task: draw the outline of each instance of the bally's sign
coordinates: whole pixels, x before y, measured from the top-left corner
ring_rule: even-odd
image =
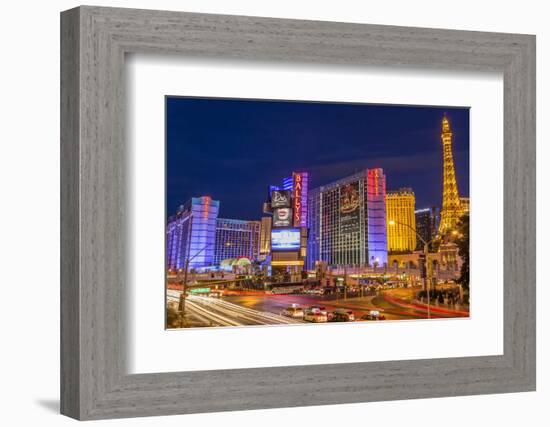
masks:
[[[300,227],[302,220],[302,173],[293,173],[293,225],[296,227]]]
[[[291,192],[288,190],[273,190],[271,194],[271,208],[290,208],[290,204]]]

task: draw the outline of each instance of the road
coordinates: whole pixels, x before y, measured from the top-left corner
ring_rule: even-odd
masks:
[[[285,294],[266,294],[258,292],[243,292],[239,294],[226,295],[220,298],[216,298],[194,295],[189,295],[186,300],[186,313],[194,320],[193,326],[235,326],[288,324],[305,323],[300,319],[292,319],[281,315],[282,310],[293,304],[304,308],[314,305],[324,306],[330,312],[339,308],[353,311],[356,320],[373,310],[381,312],[387,320],[426,319],[427,315],[426,306],[403,298],[407,295],[401,290],[390,290],[376,296],[354,297],[344,298],[340,295]],[[432,306],[430,318],[468,317],[469,313],[451,310],[447,308]],[[175,302],[179,301],[180,290],[168,290],[169,301]],[[408,290],[409,296],[414,294],[413,290]]]
[[[400,320],[426,318],[426,312],[416,307],[406,307],[398,306],[387,301],[381,296],[351,297],[345,299],[341,296],[337,297],[333,295],[320,296],[316,295],[297,295],[289,294],[287,295],[245,295],[225,296],[224,300],[241,306],[257,310],[275,313],[279,313],[285,308],[292,304],[297,304],[302,307],[307,307],[313,305],[320,305],[325,307],[329,311],[341,308],[353,311],[356,318],[357,319],[373,310],[377,310],[383,313],[387,320]],[[444,317],[438,316],[433,313],[431,317]]]
[[[288,324],[303,323],[303,321],[282,316],[277,313],[248,308],[222,299],[205,297],[203,296],[189,295],[186,299],[186,311],[197,319],[202,320],[207,326],[235,326],[258,325]],[[168,299],[174,301],[178,301],[180,292],[172,290],[168,290]]]

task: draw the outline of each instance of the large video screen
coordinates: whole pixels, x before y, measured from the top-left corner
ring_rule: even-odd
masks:
[[[300,228],[293,228],[291,229],[274,229],[271,234],[272,246],[272,251],[299,250],[300,246]]]
[[[292,214],[292,209],[288,208],[278,208],[273,210],[273,227],[287,227],[291,226]]]

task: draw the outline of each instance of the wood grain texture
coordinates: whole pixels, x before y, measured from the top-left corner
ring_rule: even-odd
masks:
[[[79,320],[80,316],[79,307],[80,296],[79,279],[79,173],[80,166],[79,157],[79,103],[80,89],[78,76],[80,67],[79,58],[79,10],[67,11],[61,22],[61,76],[62,99],[60,115],[61,119],[61,138],[60,161],[62,166],[61,181],[61,287],[61,372],[61,412],[73,417],[78,417],[80,413],[80,393]]]
[[[62,413],[80,420],[298,406],[535,390],[535,36],[232,16],[91,7],[82,7],[62,13],[62,92],[61,103],[62,131],[61,149],[62,171],[62,285],[62,366],[61,389]],[[190,57],[228,58],[344,65],[350,67],[373,65],[445,69],[501,71],[504,76],[504,213],[504,355],[498,356],[304,366],[132,375],[126,374],[126,331],[124,298],[130,275],[126,256],[129,238],[125,222],[127,207],[127,147],[124,135],[125,108],[124,56],[128,53],[175,54]]]

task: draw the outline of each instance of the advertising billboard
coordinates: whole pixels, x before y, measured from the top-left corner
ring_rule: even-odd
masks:
[[[296,228],[289,228],[287,229],[273,229],[271,235],[271,241],[272,251],[292,251],[300,249],[300,229]]]
[[[360,209],[359,182],[355,181],[344,186],[340,190],[340,230],[341,234],[349,234],[357,232],[360,230]]]
[[[273,190],[271,193],[271,208],[291,208],[291,192],[288,190]]]
[[[292,216],[292,209],[288,208],[277,208],[273,210],[273,227],[287,227],[291,226]]]

